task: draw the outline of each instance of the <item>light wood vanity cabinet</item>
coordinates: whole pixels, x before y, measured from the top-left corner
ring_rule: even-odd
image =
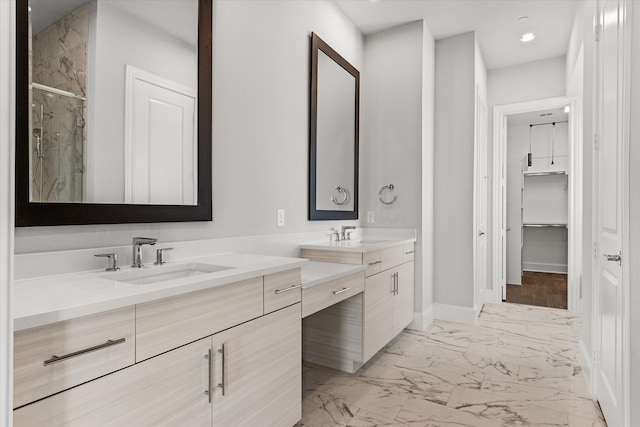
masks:
[[[133,364],[135,360],[135,307],[131,306],[124,308],[19,331],[14,334],[14,407],[18,407]]]
[[[413,321],[414,287],[414,262],[410,261],[365,279],[364,318],[364,361],[368,360],[407,326]]]
[[[366,265],[362,313],[362,356],[361,363],[364,363],[387,344],[394,337],[412,322],[414,309],[414,243],[406,243],[375,251],[359,253],[334,250],[306,249],[301,250],[303,257],[318,261],[325,261]],[[350,368],[344,370],[342,360],[339,365],[330,361],[327,365],[350,372]]]
[[[205,358],[211,348],[211,338],[209,337],[169,352],[103,377],[23,407],[14,411],[14,425],[34,427],[51,426],[203,426],[211,426],[212,412],[208,397],[205,393],[209,386],[209,361]]]
[[[213,426],[293,426],[301,417],[301,332],[300,305],[299,303],[220,333],[213,336],[214,373],[213,378]]]
[[[67,389],[57,394],[46,391],[34,398],[33,390],[18,402],[25,405],[14,410],[14,422],[16,426],[191,426],[293,426],[301,417],[301,303],[297,302],[265,315],[263,311],[264,280],[266,276],[155,301],[71,321],[92,329],[85,321],[93,317],[115,319],[125,316],[129,320],[130,332],[126,341],[129,352],[128,359],[115,368],[104,362],[109,369],[70,385],[81,384],[72,388],[66,383],[54,392]],[[16,333],[16,343],[23,339],[25,349],[39,340],[47,341],[36,328],[23,332],[31,337],[26,341]],[[83,341],[85,337],[65,336],[64,326],[57,323],[42,328],[61,329],[52,337]],[[271,275],[271,280],[300,276],[300,268]],[[16,390],[35,387],[16,374]],[[47,379],[45,375],[33,374],[38,378]],[[21,366],[17,357],[16,370]],[[91,336],[76,328],[82,335]],[[139,353],[136,363],[135,348]]]

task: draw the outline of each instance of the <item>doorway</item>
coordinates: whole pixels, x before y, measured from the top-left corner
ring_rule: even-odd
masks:
[[[520,287],[527,284],[534,284],[529,293],[538,293],[537,301],[542,305],[548,299],[541,294],[557,294],[550,298],[554,305],[562,304],[562,294],[566,295],[565,307],[570,311],[578,311],[582,243],[581,239],[582,219],[581,207],[582,187],[581,105],[576,98],[559,97],[494,107],[494,194],[493,297],[495,302],[507,301],[507,283]],[[521,130],[520,149],[508,150],[510,126],[513,134]],[[527,297],[530,303],[536,299]],[[514,288],[522,293],[523,288]]]
[[[567,309],[568,207],[568,172],[569,158],[568,154],[569,105],[557,108],[507,115],[507,174],[506,191],[507,197],[506,298],[506,302],[519,303],[554,308]]]

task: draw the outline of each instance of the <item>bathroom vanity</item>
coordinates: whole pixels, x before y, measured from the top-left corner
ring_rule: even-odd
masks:
[[[225,270],[148,284],[132,284],[116,279],[131,276],[130,272],[74,274],[22,281],[16,287],[14,374],[14,420],[16,426],[67,425],[218,425],[294,425],[301,417],[301,267],[303,260],[252,255],[229,254],[197,260],[199,264],[229,266]],[[31,298],[31,304],[21,305],[25,297]]]
[[[76,266],[87,261],[99,266],[104,260],[93,257],[95,250],[28,255],[18,261],[21,277],[14,286],[14,425],[18,426],[67,425],[77,426],[96,425],[291,426],[301,419],[302,359],[353,373],[413,320],[413,239],[368,241],[359,240],[338,243],[324,242],[301,246],[304,257],[319,260],[233,253],[194,257],[193,253],[212,243],[177,243],[167,264],[114,271],[97,270],[74,272],[57,270],[66,262]],[[25,273],[27,264],[47,271]]]
[[[307,317],[303,321],[303,359],[351,373],[359,368],[413,321],[414,289],[414,237],[406,239],[366,240],[361,239],[324,242],[302,245],[302,256],[310,260],[359,265],[363,268],[363,278],[362,293]],[[304,304],[304,288],[303,293],[303,308]]]

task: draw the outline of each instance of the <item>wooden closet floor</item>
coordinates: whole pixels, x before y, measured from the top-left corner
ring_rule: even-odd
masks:
[[[524,304],[552,308],[567,309],[567,274],[545,273],[523,271],[522,285],[517,285],[507,284],[507,297],[506,301],[510,303]]]

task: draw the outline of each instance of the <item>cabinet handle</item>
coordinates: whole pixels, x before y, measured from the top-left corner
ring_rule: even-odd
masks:
[[[399,293],[399,272],[396,272],[395,275],[395,283],[396,295],[400,294]]]
[[[293,285],[287,288],[283,289],[279,289],[275,290],[275,294],[278,294],[301,288],[302,286],[302,284],[297,284],[299,285]]]
[[[203,357],[208,360],[208,389],[203,393],[208,396],[208,402],[211,403],[212,401],[211,381],[212,375],[212,351],[213,350],[209,349],[208,354]]]
[[[217,387],[221,389],[222,393],[222,396],[225,396],[226,381],[225,380],[225,355],[226,353],[225,348],[225,344],[222,344],[220,349],[216,351],[221,354],[221,360],[222,364],[221,368],[221,382],[217,384]]]
[[[78,356],[96,351],[116,345],[124,343],[126,341],[124,337],[116,340],[109,340],[105,343],[81,350],[61,356],[52,355],[50,359],[44,361],[42,365],[47,366],[64,361]]]
[[[333,291],[334,296],[335,295],[338,295],[351,289],[350,287],[347,287],[337,291]]]
[[[381,264],[382,261],[380,260],[376,260],[378,261],[370,262],[369,261],[368,265],[371,266],[378,264]]]
[[[415,252],[415,250],[410,250],[412,251],[405,252],[405,255],[414,254]]]

